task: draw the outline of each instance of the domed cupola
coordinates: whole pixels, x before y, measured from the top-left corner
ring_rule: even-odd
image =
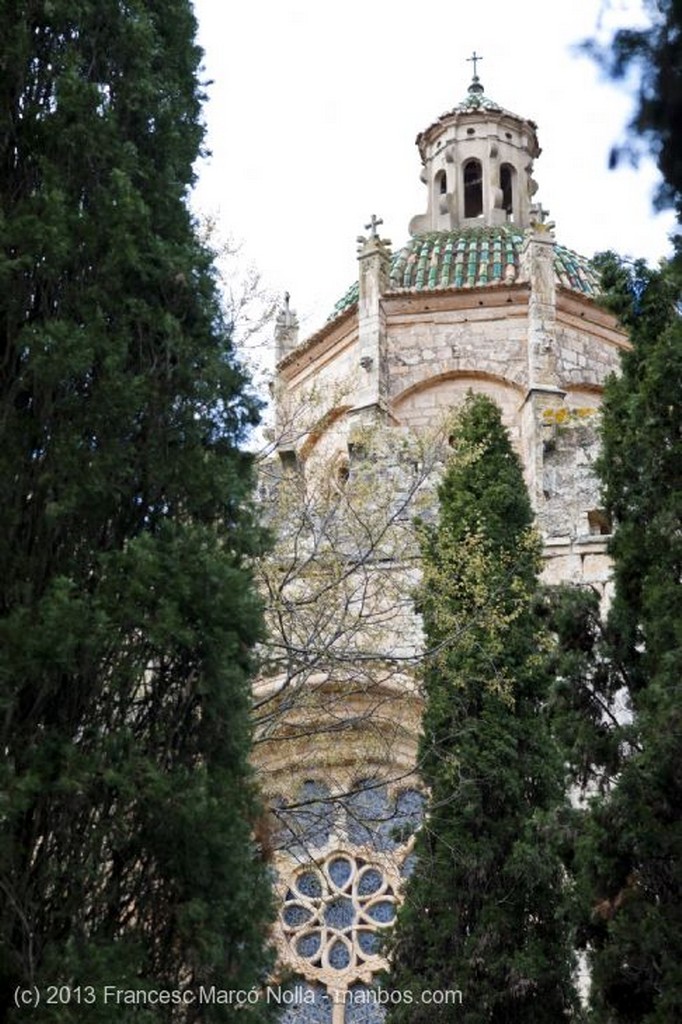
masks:
[[[540,153],[535,123],[506,110],[487,97],[476,71],[476,62],[481,59],[474,52],[474,76],[465,99],[452,110],[442,115],[416,138],[423,166],[421,177],[428,189],[428,207],[426,213],[413,218],[409,229],[412,236],[464,227],[491,227],[510,224],[521,230],[531,226],[531,199],[538,187],[532,177],[533,161]]]

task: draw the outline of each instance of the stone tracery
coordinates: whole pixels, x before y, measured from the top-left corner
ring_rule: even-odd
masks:
[[[313,866],[305,866],[295,873],[285,897],[281,913],[282,928],[294,955],[306,961],[312,974],[335,970],[346,981],[353,981],[366,974],[366,969],[375,970],[380,966],[381,930],[391,924],[395,917],[397,898],[395,883],[385,865],[359,857],[350,852],[335,851]]]

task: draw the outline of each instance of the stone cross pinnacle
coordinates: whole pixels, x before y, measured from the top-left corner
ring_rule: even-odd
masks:
[[[377,218],[375,214],[371,214],[370,223],[365,225],[365,230],[370,230],[370,238],[377,238],[377,227],[383,224],[383,219]]]

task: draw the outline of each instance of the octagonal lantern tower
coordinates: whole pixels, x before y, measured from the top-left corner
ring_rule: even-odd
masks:
[[[530,226],[532,213],[532,198],[538,187],[532,176],[533,161],[540,153],[535,124],[506,110],[485,96],[481,82],[475,74],[465,99],[451,111],[441,116],[416,138],[423,166],[422,177],[428,188],[428,206],[426,214],[414,217],[410,225],[410,235],[422,235],[428,232],[448,231],[461,227],[497,226],[511,224],[522,231]]]

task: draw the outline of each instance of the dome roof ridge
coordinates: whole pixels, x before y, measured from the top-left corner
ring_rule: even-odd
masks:
[[[438,126],[446,122],[457,114],[470,114],[478,112],[496,114],[502,117],[511,118],[520,123],[529,125],[533,130],[537,130],[537,124],[533,119],[523,116],[504,107],[483,93],[468,94],[468,95],[453,107],[439,115],[431,125],[417,135],[417,145],[419,146],[422,140]]]
[[[435,291],[451,289],[465,289],[521,282],[521,257],[526,234],[513,224],[495,226],[468,226],[446,231],[435,231],[413,236],[392,255],[387,292],[392,293],[404,291]],[[554,270],[557,284],[592,298],[600,292],[599,275],[589,259],[554,241]],[[335,305],[328,319],[332,321],[358,303],[359,288],[356,280]]]
[[[410,237],[404,244],[402,248],[427,239],[436,239],[449,236],[477,239],[493,238],[497,236],[515,236],[522,240],[524,236],[524,230],[512,223],[496,225],[463,225],[455,228],[427,231]]]

